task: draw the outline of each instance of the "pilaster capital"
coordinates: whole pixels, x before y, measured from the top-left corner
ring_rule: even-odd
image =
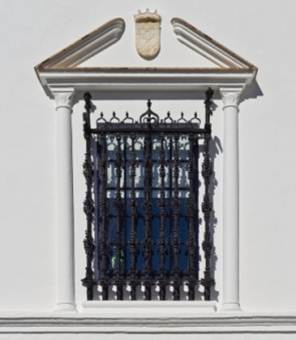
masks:
[[[228,107],[232,107],[238,109],[240,101],[240,98],[242,93],[242,89],[225,88],[221,88],[220,91],[223,103],[223,109],[227,108]]]
[[[68,88],[66,89],[56,89],[52,91],[56,105],[56,110],[60,109],[61,108],[65,108],[72,112],[73,105],[75,104],[75,90],[72,88]]]

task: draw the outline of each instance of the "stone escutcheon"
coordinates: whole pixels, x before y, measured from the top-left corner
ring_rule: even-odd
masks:
[[[147,60],[151,60],[155,58],[158,54],[160,50],[160,30],[161,18],[157,11],[152,12],[147,9],[143,12],[139,11],[137,12],[139,13],[134,16],[135,20],[136,34],[136,48],[139,55],[143,58]]]

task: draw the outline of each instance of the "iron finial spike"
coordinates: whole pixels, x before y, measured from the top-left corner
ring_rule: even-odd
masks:
[[[90,93],[88,92],[87,91],[84,95],[85,105],[85,109],[88,111],[90,111],[92,107],[92,105],[91,98],[92,98]]]
[[[147,104],[148,109],[150,110],[152,105],[152,103],[150,99],[148,99]]]
[[[208,88],[206,92],[206,100],[208,101],[212,99],[214,92],[212,88]]]
[[[84,95],[84,97],[85,101],[90,100],[91,100],[92,97],[90,93],[88,92],[87,91]]]

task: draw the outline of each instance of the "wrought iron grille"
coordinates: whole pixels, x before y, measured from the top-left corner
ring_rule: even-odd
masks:
[[[97,120],[95,128],[91,127],[91,113],[94,107],[89,93],[85,93],[84,133],[86,144],[84,171],[87,189],[84,210],[88,221],[84,243],[87,259],[86,276],[82,281],[87,290],[87,299],[92,300],[99,297],[104,300],[113,299],[122,300],[183,299],[182,287],[187,286],[187,299],[192,300],[197,299],[197,290],[201,284],[204,288],[204,300],[211,300],[211,288],[214,284],[211,265],[213,245],[210,223],[213,208],[210,193],[210,182],[213,171],[210,153],[212,101],[213,92],[210,88],[206,93],[205,108],[205,122],[203,128],[197,114],[190,120],[186,120],[182,114],[180,120],[173,120],[169,114],[162,120],[151,108],[151,103],[149,99],[147,111],[136,121],[127,114],[122,121],[114,114],[108,122],[102,113]],[[201,257],[204,262],[204,274],[200,279],[200,267]],[[204,221],[203,235],[200,235],[200,223],[202,216]],[[204,195],[200,201],[199,189],[202,185]],[[203,157],[200,165],[200,153]]]

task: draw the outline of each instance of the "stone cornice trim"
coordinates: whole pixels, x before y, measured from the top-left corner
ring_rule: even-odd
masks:
[[[158,72],[149,72],[144,69],[130,72],[111,71],[105,72],[104,70],[91,72],[82,72],[72,71],[62,72],[44,71],[39,74],[40,81],[47,95],[52,99],[55,88],[61,88],[61,86],[67,88],[74,88],[78,96],[78,100],[84,92],[91,91],[94,99],[145,99],[150,91],[151,99],[165,98],[184,99],[198,99],[199,92],[204,97],[204,92],[208,87],[212,87],[215,91],[221,88],[237,88],[241,90],[245,89],[253,80],[255,76],[254,71],[230,72],[201,72],[193,70],[187,72],[182,69],[175,71],[165,69]]]
[[[132,317],[134,318],[99,317],[73,313],[73,316],[68,314],[56,316],[51,315],[43,316],[0,316],[0,334],[17,334],[24,333],[28,334],[45,333],[62,333],[67,334],[78,333],[82,334],[91,333],[96,334],[111,333],[118,334],[123,333],[128,334],[132,333],[141,334],[207,334],[264,333],[270,334],[279,333],[287,333],[296,334],[296,315],[256,314],[226,314],[218,313],[213,316],[166,318],[146,318]]]
[[[223,69],[233,68],[240,69],[248,69],[257,72],[257,68],[237,54],[204,33],[184,20],[179,18],[173,18],[171,22],[175,34],[180,42],[211,61],[219,67]]]
[[[57,69],[72,68],[78,65],[117,42],[123,35],[125,28],[125,21],[121,18],[115,18],[96,29],[54,55],[50,57],[35,67],[37,74],[43,70],[47,70],[52,68]]]

